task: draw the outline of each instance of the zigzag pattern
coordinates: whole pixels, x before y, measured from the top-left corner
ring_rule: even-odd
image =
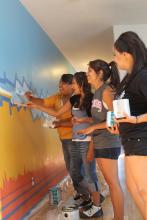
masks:
[[[17,87],[26,88],[24,89],[28,88],[28,90],[33,91],[34,95],[35,93],[37,97],[43,98],[48,96],[48,90],[45,95],[42,89],[41,89],[39,94],[36,88],[33,89],[32,84],[31,82],[27,83],[27,81],[26,81],[24,76],[22,80],[22,82],[19,78],[17,72],[15,75],[14,82],[13,82],[7,78],[6,73],[3,73],[3,77],[0,77],[0,88],[5,91],[9,94],[12,95]],[[11,98],[9,98],[2,94],[1,96],[0,94],[0,107],[4,106],[3,105],[3,102],[5,102],[9,103],[9,109],[11,115],[12,113],[12,107],[14,106],[12,102],[11,103]],[[47,118],[48,116],[48,115],[37,110],[31,110],[33,120],[37,119],[38,118]],[[16,107],[19,112],[20,110],[25,107]]]

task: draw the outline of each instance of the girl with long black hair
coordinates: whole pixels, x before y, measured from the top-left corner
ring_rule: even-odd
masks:
[[[127,73],[125,77],[122,81],[117,91],[116,95],[116,99],[122,99],[126,98],[129,99],[130,106],[131,116],[127,116],[123,119],[116,120],[119,125],[118,130],[111,130],[111,132],[115,133],[119,131],[122,141],[124,147],[125,155],[125,163],[126,181],[128,189],[131,194],[141,213],[144,219],[147,220],[147,49],[144,43],[137,34],[131,31],[129,31],[120,35],[116,41],[114,45],[114,59],[119,69],[126,70]]]
[[[94,145],[94,154],[100,169],[109,187],[110,191],[110,195],[113,207],[114,213],[114,220],[123,220],[124,211],[124,207],[123,194],[120,184],[118,174],[118,157],[120,154],[120,143],[118,135],[114,135],[109,132],[106,127],[106,122],[107,112],[113,110],[112,102],[117,88],[120,82],[118,73],[117,68],[114,62],[108,63],[102,60],[95,60],[89,62],[89,66],[88,70],[87,75],[88,82],[92,85],[95,90],[95,93],[93,99],[91,110],[93,122],[93,125],[83,130],[79,131],[79,133],[84,134],[88,134],[92,133]]]

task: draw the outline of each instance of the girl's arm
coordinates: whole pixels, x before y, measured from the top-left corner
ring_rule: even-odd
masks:
[[[89,134],[93,132],[93,131],[98,129],[102,129],[106,128],[106,123],[104,122],[105,123],[101,123],[93,125],[85,129],[80,130],[76,133],[81,134]]]
[[[57,111],[52,109],[38,104],[28,103],[27,105],[28,107],[33,109],[37,109],[44,112],[49,114],[49,115],[57,117],[60,116],[66,112],[70,110],[71,110],[71,105],[69,101],[67,102],[63,105],[63,107]]]
[[[43,99],[42,98],[34,97],[32,92],[28,91],[25,93],[25,97],[31,102],[38,105],[43,105]]]
[[[104,103],[107,105],[108,111],[113,111],[113,104],[114,94],[113,90],[109,87],[108,87],[104,90],[102,98]]]
[[[109,111],[112,111],[113,107],[113,102],[114,94],[111,88],[109,87],[108,87],[104,90],[102,98],[104,103],[106,104],[106,108],[107,107]],[[94,130],[101,129],[105,129],[106,127],[106,122],[101,122],[103,123],[99,123],[91,126],[85,129],[78,131],[79,134],[89,134],[93,132]]]
[[[147,122],[147,113],[137,116],[131,116],[125,115],[125,118],[121,119],[116,119],[114,120],[118,123],[123,123],[124,122],[136,124]]]
[[[104,102],[106,106],[104,107],[106,107],[108,111],[113,111],[113,104],[114,94],[113,90],[109,87],[107,87],[103,92],[102,96],[103,104]],[[105,129],[106,127],[106,120],[105,122],[99,123],[95,125],[93,125],[93,129],[95,129],[92,131],[99,129]]]
[[[147,113],[140,115],[136,117],[136,124],[140,123],[147,122]]]
[[[73,117],[72,119],[73,123],[77,124],[86,123],[91,123],[92,122],[92,118],[90,117],[82,117],[84,118]]]
[[[53,123],[55,127],[55,128],[64,127],[72,127],[73,125],[72,123],[72,119],[70,118],[65,118],[67,119],[56,120],[58,121],[53,121]]]

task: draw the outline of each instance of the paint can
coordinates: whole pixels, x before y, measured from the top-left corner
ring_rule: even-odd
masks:
[[[121,118],[125,118],[125,114],[128,114],[126,115],[130,116],[130,110],[129,99],[120,99],[118,100],[113,100],[113,104],[114,114],[117,119]]]
[[[79,213],[79,209],[78,208],[73,206],[74,207],[70,206],[72,207],[64,207],[62,208],[61,217],[60,219],[63,220],[80,220]]]
[[[59,186],[56,186],[50,189],[49,190],[49,200],[51,205],[58,205],[60,203],[61,199],[61,190]]]
[[[114,112],[110,111],[108,111],[107,114],[106,125],[109,127],[113,127],[115,123],[114,120]]]

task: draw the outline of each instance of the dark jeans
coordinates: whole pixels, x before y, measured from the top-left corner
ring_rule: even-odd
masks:
[[[71,176],[76,178],[77,179],[79,183],[77,191],[84,195],[88,197],[89,193],[94,192],[98,190],[98,179],[96,173],[96,164],[94,159],[92,162],[87,162],[87,161],[86,157],[89,145],[89,142],[75,142],[74,140],[74,148],[72,148],[72,152],[71,167]],[[83,171],[81,174],[81,168],[83,168]],[[84,174],[84,176],[83,177],[82,173]]]
[[[66,167],[72,180],[74,188],[76,191],[84,195],[86,196],[84,197],[89,197],[89,190],[90,192],[97,191],[98,189],[98,180],[96,172],[96,164],[94,159],[91,163],[90,161],[90,163],[86,161],[86,156],[88,148],[89,142],[73,142],[72,140],[68,139],[64,140],[61,140],[62,144],[64,158]]]
[[[75,151],[72,149],[75,147],[73,143],[72,139],[63,139],[65,140],[61,140],[63,152],[65,164],[66,166],[66,168],[68,171],[73,183],[74,188],[77,192],[77,190],[79,183],[78,181],[80,180],[75,176],[77,175],[73,175],[72,169],[72,165],[73,163],[71,162],[73,157],[72,155],[73,153],[71,152]],[[81,176],[80,178],[82,178]]]

